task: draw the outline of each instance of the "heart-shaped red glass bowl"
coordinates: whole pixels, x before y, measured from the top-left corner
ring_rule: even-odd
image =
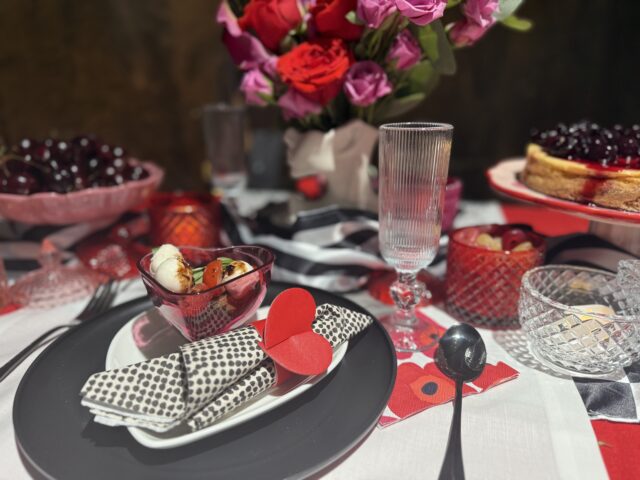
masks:
[[[152,192],[156,190],[163,178],[164,172],[161,168],[150,162],[133,162],[143,166],[149,172],[149,176],[141,180],[129,181],[117,186],[89,188],[73,192],[63,194],[52,192],[43,192],[30,195],[23,195],[0,193],[0,217],[24,223],[35,224],[62,225],[104,219],[111,217],[116,217],[146,200]]]
[[[178,329],[188,340],[194,341],[227,331],[241,324],[254,314],[264,299],[271,276],[271,271],[275,257],[270,250],[257,246],[238,246],[225,248],[212,248],[178,247],[188,264],[194,268],[203,266],[220,257],[227,257],[236,260],[242,260],[253,266],[253,270],[210,289],[199,292],[178,294],[167,290],[154,279],[150,272],[151,252],[145,256],[137,263],[143,282],[153,302],[165,319]]]

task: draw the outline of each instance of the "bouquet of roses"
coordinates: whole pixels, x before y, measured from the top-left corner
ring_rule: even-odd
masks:
[[[240,88],[249,104],[279,106],[285,119],[299,130],[316,129],[326,131],[357,117],[371,124],[406,112],[420,103],[435,86],[440,75],[455,73],[454,48],[472,45],[498,22],[515,29],[527,30],[531,23],[515,16],[514,12],[522,0],[360,0],[223,0],[216,18],[224,27],[223,40],[235,64],[245,72]]]

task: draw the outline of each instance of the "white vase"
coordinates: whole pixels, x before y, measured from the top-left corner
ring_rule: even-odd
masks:
[[[328,181],[326,196],[317,201],[305,201],[297,200],[296,210],[306,209],[333,204],[348,207],[377,211],[377,196],[372,188],[369,173],[370,160],[378,139],[378,129],[358,119],[327,132],[315,131],[301,132],[292,128],[286,130],[284,140],[287,147],[287,158],[291,176],[295,179],[311,175],[322,174]]]

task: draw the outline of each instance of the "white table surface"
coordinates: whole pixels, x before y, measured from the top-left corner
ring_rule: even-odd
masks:
[[[571,380],[553,376],[522,364],[508,354],[490,331],[481,331],[491,363],[501,360],[520,371],[520,377],[479,395],[467,397],[463,401],[462,438],[466,474],[468,479],[607,479],[607,474],[592,427],[578,392]],[[424,479],[437,478],[446,445],[452,411],[451,403],[427,410],[384,429],[376,428],[355,450],[314,478],[355,480],[398,479]],[[82,309],[84,302],[76,303],[44,311],[26,309],[0,316],[0,364],[4,363],[33,339],[49,328],[66,322]],[[0,479],[15,480],[30,478],[18,455],[14,439],[12,420],[13,399],[20,379],[38,352],[0,383]],[[466,213],[456,224],[499,222],[503,220],[498,204],[467,204]],[[377,315],[389,309],[364,292],[346,295]],[[117,304],[145,294],[141,281],[135,281],[117,297]],[[427,313],[445,327],[454,321],[440,310],[430,306]]]

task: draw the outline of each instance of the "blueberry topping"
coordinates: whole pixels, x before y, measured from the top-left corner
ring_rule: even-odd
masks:
[[[612,166],[624,168],[637,168],[640,163],[640,125],[634,125],[627,127],[617,124],[610,127],[604,127],[593,122],[583,121],[568,125],[561,122],[549,130],[531,129],[531,141],[541,146],[545,152],[556,157],[593,162],[605,166]]]

